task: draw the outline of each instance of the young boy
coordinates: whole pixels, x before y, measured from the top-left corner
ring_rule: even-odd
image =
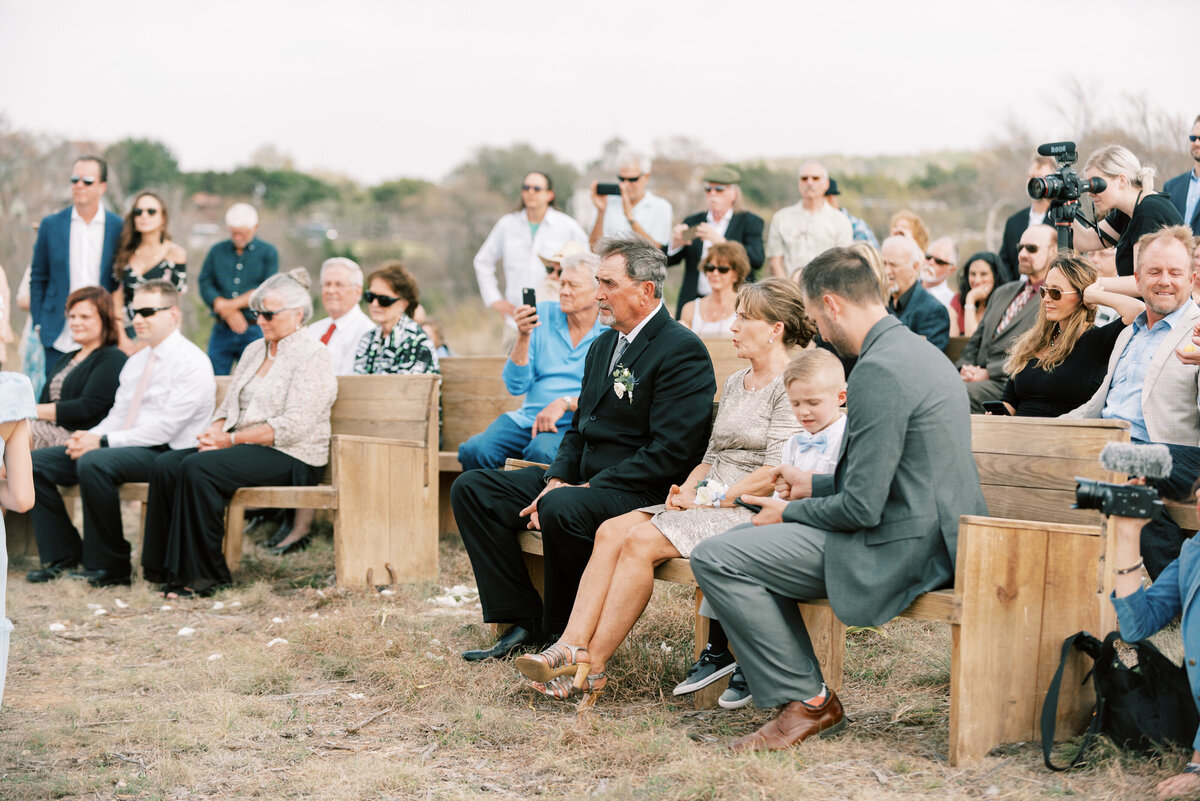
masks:
[[[774,497],[787,500],[787,483],[780,478],[784,468],[793,468],[814,473],[830,473],[835,470],[845,429],[846,418],[841,410],[846,400],[846,379],[840,359],[827,350],[816,349],[803,352],[792,360],[782,375],[794,415],[804,430],[796,434],[784,444],[780,466],[763,466],[761,477],[776,481]],[[730,673],[729,685],[717,701],[721,707],[732,709],[743,707],[752,702],[752,695],[741,671],[728,651],[728,640],[718,620],[712,619],[710,623],[709,641],[699,660],[693,665],[684,681],[674,689],[674,695],[682,695],[695,691]],[[702,606],[701,615],[707,610]]]

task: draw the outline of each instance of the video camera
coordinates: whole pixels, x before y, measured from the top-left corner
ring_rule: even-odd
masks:
[[[1050,199],[1051,206],[1047,214],[1047,222],[1055,226],[1058,233],[1058,246],[1060,251],[1072,249],[1073,241],[1071,225],[1078,215],[1080,197],[1086,193],[1098,193],[1105,190],[1106,182],[1100,177],[1088,179],[1081,177],[1071,165],[1077,161],[1078,155],[1073,141],[1042,144],[1036,149],[1039,156],[1053,156],[1059,167],[1058,171],[1047,176],[1030,178],[1027,187],[1027,194],[1034,199]],[[1085,218],[1080,217],[1081,221],[1089,223]]]
[[[1077,477],[1076,502],[1072,508],[1085,509],[1098,509],[1106,515],[1145,519],[1152,519],[1163,505],[1155,489],[1147,486],[1108,483]],[[1169,450],[1165,445],[1140,445],[1129,443],[1108,443],[1101,452],[1100,462],[1105,469],[1134,477],[1151,478],[1164,478],[1170,475],[1172,462]]]

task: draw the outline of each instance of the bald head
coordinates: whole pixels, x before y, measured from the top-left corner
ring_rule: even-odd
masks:
[[[1018,246],[1018,268],[1020,273],[1028,276],[1031,281],[1044,281],[1050,262],[1056,253],[1057,233],[1052,226],[1042,224],[1029,227],[1021,236]]]

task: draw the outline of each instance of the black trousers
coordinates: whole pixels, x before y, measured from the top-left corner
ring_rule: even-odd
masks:
[[[246,444],[202,453],[196,449],[173,451],[161,455],[152,465],[142,561],[143,568],[150,574],[169,577],[170,583],[198,590],[233,583],[222,550],[225,508],[236,489],[248,486],[296,486],[318,484],[324,470],[323,466],[310,466],[272,447]]]
[[[129,570],[131,548],[122,531],[118,484],[129,482],[145,482],[149,477],[152,464],[166,447],[140,447],[101,448],[87,452],[77,460],[71,459],[63,446],[33,450],[32,457],[36,502],[31,514],[40,558],[44,564],[80,563],[88,570],[101,569],[120,572]],[[81,540],[56,485],[79,485],[84,511],[84,534]]]
[[[486,623],[515,623],[550,633],[562,632],[569,618],[582,573],[590,557],[597,528],[606,520],[662,500],[650,493],[633,493],[607,489],[565,487],[549,493],[538,503],[544,554],[544,604],[529,578],[515,532],[525,527],[529,519],[517,516],[544,487],[544,468],[533,467],[515,471],[473,470],[460,475],[451,488],[451,504],[476,578]]]
[[[1152,579],[1156,579],[1169,563],[1178,557],[1183,543],[1188,537],[1165,510],[1160,510],[1143,528],[1141,534],[1141,550],[1147,571]],[[1167,443],[1172,459],[1172,472],[1166,479],[1149,479],[1147,483],[1154,487],[1162,498],[1193,503],[1195,498],[1189,497],[1191,486],[1200,474],[1200,448]]]

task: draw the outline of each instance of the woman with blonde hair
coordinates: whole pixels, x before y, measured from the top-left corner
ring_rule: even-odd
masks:
[[[923,253],[928,249],[930,235],[928,228],[921,218],[914,211],[903,209],[894,214],[889,224],[889,235],[899,235],[906,236],[915,241]]]
[[[727,241],[712,245],[700,268],[710,283],[711,294],[690,301],[683,306],[679,321],[699,336],[726,339],[732,338],[730,327],[736,316],[737,293],[746,280],[750,272],[750,262],[745,248],[741,243]]]

